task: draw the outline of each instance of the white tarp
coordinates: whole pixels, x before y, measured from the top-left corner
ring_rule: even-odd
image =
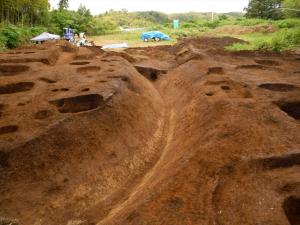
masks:
[[[144,28],[127,28],[119,27],[120,30],[124,32],[125,32],[140,31],[146,29]]]
[[[128,48],[128,47],[127,43],[122,43],[120,44],[110,44],[102,46],[102,49],[109,49],[124,48]]]
[[[45,32],[31,39],[31,41],[43,41],[52,40],[56,40],[60,39],[60,36],[58,35],[52,34]]]

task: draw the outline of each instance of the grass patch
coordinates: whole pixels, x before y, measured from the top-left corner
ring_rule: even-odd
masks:
[[[276,21],[273,22],[273,25],[280,29],[289,28],[296,28],[300,29],[300,19],[299,19],[292,18],[288,19]]]
[[[290,29],[285,28],[287,29],[282,29],[274,33],[270,34],[249,34],[242,36],[244,37],[239,37],[249,42],[249,44],[235,44],[231,46],[226,47],[226,50],[232,51],[253,50],[278,51],[288,50],[294,48],[299,47],[300,45],[300,29],[296,28]]]

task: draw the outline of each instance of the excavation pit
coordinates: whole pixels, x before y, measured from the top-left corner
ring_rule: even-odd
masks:
[[[258,59],[253,61],[255,61],[255,62],[262,65],[271,66],[278,66],[281,64],[278,62],[273,60],[261,59],[262,60]]]
[[[209,69],[208,67],[208,71],[207,74],[224,74],[224,71],[222,67],[210,67]]]
[[[95,109],[104,104],[104,101],[102,96],[97,94],[92,94],[90,95],[85,95],[72,97],[68,98],[64,98],[56,100],[49,102],[54,105],[55,105],[60,113],[75,113],[87,111]]]
[[[300,225],[300,198],[299,198],[292,196],[286,199],[283,204],[283,208],[287,218],[291,225]]]
[[[0,76],[12,76],[28,71],[30,67],[29,66],[21,65],[0,65]]]
[[[280,109],[286,113],[291,117],[297,120],[300,120],[300,100],[298,103],[298,101],[296,102],[288,102],[280,103],[279,105]]]
[[[96,72],[100,71],[101,68],[98,66],[88,66],[84,67],[81,67],[77,69],[77,72],[81,73],[85,73]]]
[[[90,63],[91,62],[85,61],[79,61],[77,62],[73,62],[69,64],[71,65],[86,65]]]
[[[293,85],[289,84],[279,83],[265,83],[258,86],[261,88],[266,89],[271,91],[284,92],[292,91],[296,89],[297,87]]]
[[[12,94],[14,93],[28,91],[32,89],[34,85],[34,83],[32,82],[20,82],[18,83],[13,83],[1,86],[0,87],[0,95],[3,94]]]
[[[18,126],[14,125],[9,125],[1,127],[0,128],[0,135],[2,135],[16,132],[18,130]]]
[[[235,68],[238,69],[251,69],[249,70],[253,69],[257,69],[261,70],[266,68],[262,65],[256,64],[247,64],[245,65],[240,65]]]

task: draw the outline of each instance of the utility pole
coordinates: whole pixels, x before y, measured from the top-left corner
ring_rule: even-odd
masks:
[[[214,18],[214,14],[213,3],[212,1],[211,8],[211,19],[213,22]]]

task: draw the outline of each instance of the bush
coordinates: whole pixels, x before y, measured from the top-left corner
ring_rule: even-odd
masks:
[[[174,38],[181,38],[188,37],[199,36],[202,31],[201,29],[180,29],[176,30],[171,30],[167,33],[169,34]]]
[[[278,32],[277,33],[272,39],[271,42],[271,50],[275,51],[279,51],[291,48],[295,46],[300,45],[300,29],[294,28],[296,29],[284,29]]]
[[[5,27],[4,27],[1,32],[4,37],[6,38],[6,42],[5,44],[7,48],[15,48],[22,44],[23,44],[24,38],[24,37],[22,34],[21,30],[17,27],[13,25],[9,25]]]
[[[187,22],[182,25],[181,28],[198,28],[199,26],[196,22],[192,21],[188,22]]]
[[[230,51],[238,51],[249,50],[253,50],[253,46],[247,44],[243,44],[237,43],[235,44],[233,44],[232,46],[228,46],[224,48],[227,50]]]
[[[105,34],[110,33],[116,30],[117,28],[116,24],[113,23],[109,21],[102,20],[98,18],[94,19],[93,19],[89,26],[88,30],[87,28],[87,33],[91,35],[101,35]]]
[[[272,24],[272,21],[270,20],[258,19],[240,18],[235,21],[234,25],[247,26],[254,26],[259,24],[262,25],[268,25]]]
[[[203,26],[213,29],[219,26],[220,22],[220,20],[216,20],[212,21],[207,21],[202,24]]]
[[[152,26],[147,29],[149,31],[157,30],[162,31],[166,29],[163,25],[157,24],[153,26]]]
[[[2,51],[6,49],[6,41],[7,41],[5,36],[2,34],[0,34],[0,51]]]
[[[190,29],[199,29],[208,28],[213,29],[221,25],[221,23],[225,22],[226,24],[227,20],[213,20],[215,21],[207,20],[202,20],[194,21],[196,20],[192,20],[185,22],[181,27],[181,28]]]
[[[29,43],[31,38],[41,33],[46,30],[45,28],[41,27],[18,27],[14,25],[8,24],[10,25],[3,26],[0,30],[0,49],[3,50],[7,48],[15,48],[27,43]]]
[[[255,50],[276,51],[280,51],[287,50],[300,45],[300,30],[296,28],[292,29],[283,29],[273,34],[273,36],[269,39],[262,38],[258,38],[253,40],[252,43],[243,45],[239,44],[235,44],[226,48],[226,49],[232,51],[251,50]]]
[[[230,17],[226,16],[228,15],[222,14],[218,16],[218,19],[221,20],[226,20]]]
[[[279,28],[294,28],[298,27],[300,30],[300,19],[286,19],[284,20],[280,20],[275,22],[275,25]]]

